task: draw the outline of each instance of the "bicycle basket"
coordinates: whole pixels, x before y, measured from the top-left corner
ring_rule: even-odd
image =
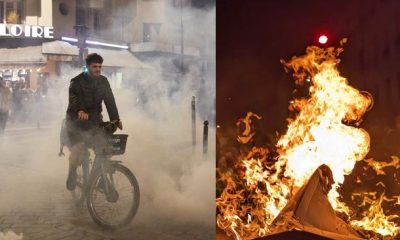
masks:
[[[107,138],[108,147],[107,148],[107,153],[109,154],[116,155],[120,155],[125,153],[126,146],[128,134],[113,134]]]

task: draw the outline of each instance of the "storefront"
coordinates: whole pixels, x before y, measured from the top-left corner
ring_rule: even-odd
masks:
[[[61,73],[61,69],[66,66],[78,69],[77,65],[79,53],[78,47],[64,41],[56,40],[57,41],[45,42],[38,46],[32,46],[9,49],[10,48],[0,48],[0,76],[4,78],[9,84],[13,84],[19,81],[25,82],[27,87],[35,91],[41,83],[54,79],[58,79]],[[135,56],[126,49],[88,48],[88,53],[97,53],[103,56],[104,60],[103,67],[103,74],[109,78],[111,85],[115,88],[119,88],[124,77],[122,69],[148,70],[152,68],[138,60]]]
[[[36,89],[39,82],[48,77],[52,69],[50,67],[46,56],[42,54],[42,43],[53,40],[53,27],[47,26],[39,26],[19,24],[12,24],[0,23],[0,36],[1,40],[0,47],[0,76],[7,81],[7,85],[23,84],[22,88]]]
[[[132,71],[137,73],[149,71],[153,70],[153,68],[138,59],[130,52],[126,49],[118,49],[107,47],[88,47],[88,54],[93,53],[98,53],[104,58],[102,73],[104,75],[108,78],[112,87],[116,89],[122,87],[122,82],[128,79],[127,72]],[[69,66],[79,70],[79,66],[75,65],[79,62],[79,51],[78,47],[68,42],[57,40],[51,42],[43,43],[42,48],[42,53],[48,58],[48,65],[53,63],[56,74],[62,75],[62,68]]]
[[[42,70],[46,68],[47,64],[47,60],[46,56],[42,54],[41,46],[32,46],[30,47],[19,48],[13,49],[0,49],[0,75],[3,79],[7,81],[9,85],[19,81],[26,83],[26,87],[35,89],[39,78],[43,77]]]

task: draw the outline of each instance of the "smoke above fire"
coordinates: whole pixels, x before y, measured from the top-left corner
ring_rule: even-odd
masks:
[[[290,115],[286,132],[279,136],[274,147],[259,145],[252,139],[255,134],[254,121],[261,121],[262,117],[249,113],[242,121],[246,127],[244,132],[238,138],[242,150],[235,158],[236,162],[230,170],[219,169],[217,186],[221,186],[216,202],[217,206],[217,226],[236,239],[250,239],[275,233],[274,220],[281,212],[291,198],[309,179],[320,165],[328,166],[331,170],[334,183],[328,194],[329,201],[334,210],[350,225],[368,238],[379,238],[383,236],[396,236],[399,230],[398,223],[392,220],[399,217],[384,210],[382,202],[397,202],[398,197],[386,197],[384,193],[380,195],[372,192],[365,193],[353,192],[352,199],[359,198],[353,203],[344,201],[341,190],[346,176],[352,173],[356,165],[367,163],[368,169],[373,168],[378,173],[385,174],[384,168],[394,166],[397,158],[389,163],[381,163],[371,159],[366,162],[365,158],[370,150],[370,138],[368,132],[361,128],[364,117],[374,104],[370,94],[356,89],[350,85],[347,79],[341,76],[337,68],[340,61],[339,56],[344,48],[322,48],[311,46],[306,49],[306,54],[287,61],[282,61],[287,71],[292,73],[298,89],[307,89],[306,94],[296,97],[289,105]],[[359,204],[360,196],[362,204],[358,208],[350,207]],[[346,43],[345,38],[340,44]]]

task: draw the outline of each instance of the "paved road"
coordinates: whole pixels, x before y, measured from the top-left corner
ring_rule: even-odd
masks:
[[[103,230],[93,223],[86,209],[77,209],[72,205],[70,193],[65,189],[65,180],[67,172],[67,161],[65,157],[60,159],[57,155],[58,150],[57,135],[56,131],[51,131],[52,127],[42,126],[42,129],[36,129],[31,126],[12,126],[0,140],[0,232],[12,231],[17,234],[22,234],[23,239],[88,239],[133,239],[137,240],[146,239],[214,239],[215,229],[205,225],[181,222],[171,224],[167,221],[148,218],[139,213],[132,223],[127,228],[116,231],[109,231]]]

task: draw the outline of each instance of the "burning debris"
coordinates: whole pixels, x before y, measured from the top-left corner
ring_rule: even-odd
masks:
[[[337,239],[351,239],[393,237],[399,233],[399,226],[394,220],[398,215],[390,215],[382,209],[383,202],[399,203],[399,197],[386,197],[384,193],[378,195],[368,191],[364,194],[353,192],[351,198],[363,203],[355,209],[345,201],[340,191],[346,176],[352,172],[357,162],[362,162],[369,169],[373,169],[376,174],[385,174],[385,167],[398,167],[399,158],[393,157],[390,163],[377,162],[372,159],[364,160],[370,149],[370,138],[368,133],[360,127],[364,115],[372,108],[373,100],[370,94],[358,90],[349,85],[347,79],[341,76],[337,68],[340,61],[338,57],[344,49],[331,47],[324,49],[312,46],[307,48],[305,56],[294,57],[289,61],[282,61],[287,70],[292,72],[297,85],[301,88],[307,88],[307,95],[295,98],[290,104],[289,109],[293,117],[289,118],[286,133],[278,138],[274,150],[264,146],[254,146],[246,153],[240,153],[234,166],[226,171],[218,171],[217,208],[217,226],[236,239],[252,239],[291,230],[300,230]],[[237,122],[245,124],[245,129],[237,139],[239,143],[243,145],[251,143],[255,133],[252,129],[252,119],[261,120],[260,116],[249,112],[246,117]],[[381,182],[378,187],[385,188],[385,184]],[[358,177],[357,183],[363,184]]]
[[[245,128],[241,135],[237,137],[238,142],[245,144],[249,143],[250,140],[252,140],[255,134],[255,132],[252,132],[251,126],[252,120],[252,119],[256,119],[258,120],[262,119],[261,117],[256,114],[252,113],[253,112],[248,112],[245,118],[242,118],[237,121],[236,125],[237,125],[239,128],[240,124],[244,124],[244,128]]]
[[[278,233],[296,230],[300,230],[335,239],[351,240],[352,239],[362,239],[358,233],[350,227],[347,223],[337,216],[334,210],[330,204],[327,195],[331,189],[334,182],[333,177],[333,173],[327,165],[321,165],[312,175],[306,184],[301,187],[289,201],[285,207],[279,214],[271,225],[271,232]]]

